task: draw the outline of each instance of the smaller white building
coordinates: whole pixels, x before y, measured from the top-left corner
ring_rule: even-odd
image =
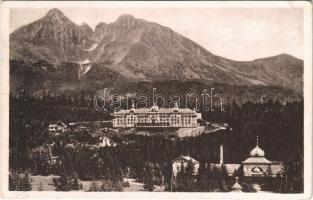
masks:
[[[279,161],[271,161],[265,158],[265,152],[259,147],[258,140],[258,136],[257,139],[257,143],[255,148],[251,150],[249,158],[242,162],[244,176],[253,177],[257,176],[260,177],[271,177],[282,176],[283,168],[283,163]]]
[[[50,124],[48,127],[48,131],[53,133],[58,132],[58,133],[63,132],[65,132],[67,129],[67,125],[61,121],[58,121],[58,122],[54,124]]]
[[[238,177],[235,177],[236,182],[235,183],[232,187],[231,190],[231,192],[242,192],[242,188],[240,184],[238,182]]]
[[[210,170],[217,169],[221,169],[223,165],[224,166],[226,171],[230,177],[231,176],[234,175],[236,171],[241,171],[245,177],[273,177],[282,176],[284,166],[282,162],[278,161],[271,161],[265,158],[265,152],[259,147],[258,140],[258,136],[257,138],[257,143],[255,148],[251,150],[250,155],[247,159],[240,163],[234,164],[224,164],[223,157],[223,147],[221,144],[220,149],[220,162],[219,164],[215,163],[211,163],[209,164]]]
[[[197,175],[198,173],[200,163],[196,160],[189,156],[179,156],[179,157],[173,160],[172,163],[172,168],[173,176],[176,177],[178,173],[178,172],[182,170],[182,167],[186,168],[188,165],[188,164],[192,164],[193,166],[194,171],[193,172],[194,175]]]

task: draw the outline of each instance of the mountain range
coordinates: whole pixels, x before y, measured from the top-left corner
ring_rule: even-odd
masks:
[[[57,9],[52,9],[43,17],[27,25],[22,26],[10,34],[10,82],[12,90],[25,89],[33,92],[42,88],[60,88],[64,90],[71,90],[82,89],[86,86],[97,89],[104,87],[130,82],[147,82],[175,80],[186,81],[196,81],[203,84],[221,83],[231,85],[258,86],[277,86],[302,93],[303,87],[303,60],[284,54],[248,61],[236,61],[224,58],[213,54],[198,44],[167,27],[128,15],[122,15],[115,21],[111,23],[99,23],[93,31],[88,24],[77,25]]]

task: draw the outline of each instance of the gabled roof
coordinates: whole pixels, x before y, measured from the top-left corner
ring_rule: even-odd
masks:
[[[67,125],[61,121],[58,121],[54,124],[50,124],[49,127],[55,127],[60,126],[67,127]]]
[[[57,124],[51,124],[50,123],[49,128],[52,128],[57,127]]]
[[[195,164],[199,164],[199,162],[193,158],[189,156],[179,156],[179,157],[173,160],[172,162],[174,162],[178,160],[183,160],[187,162],[191,162],[190,161]]]
[[[135,108],[137,109],[125,110],[121,110],[114,113],[115,114],[127,114],[131,112],[132,110],[135,113],[143,114],[146,113],[178,113],[196,113],[196,112],[188,108],[181,108],[177,109],[173,108],[159,108],[158,110],[149,108]]]
[[[238,182],[238,177],[235,177],[236,182],[235,183],[232,187],[231,190],[232,188],[232,192],[243,192],[241,191],[242,189],[242,188],[240,184]]]
[[[66,127],[67,126],[64,122],[60,121],[59,122],[58,120],[56,124],[60,126],[65,126]]]
[[[242,188],[238,182],[237,182],[232,186],[232,190],[241,190]]]

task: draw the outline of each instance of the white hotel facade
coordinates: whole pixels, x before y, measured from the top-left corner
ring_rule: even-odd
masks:
[[[152,128],[157,127],[172,128],[170,127],[179,128],[188,128],[197,127],[198,125],[197,119],[201,119],[201,113],[198,113],[194,110],[187,108],[179,108],[176,103],[173,108],[159,108],[156,104],[150,108],[140,108],[136,109],[133,104],[131,110],[121,110],[113,113],[113,127],[118,128],[125,128],[129,127],[138,128],[150,127]]]

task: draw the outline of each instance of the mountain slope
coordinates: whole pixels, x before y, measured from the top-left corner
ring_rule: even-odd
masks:
[[[229,60],[212,54],[197,44],[190,40],[166,27],[127,15],[122,15],[113,23],[107,25],[101,30],[94,32],[98,35],[103,34],[96,50],[92,58],[93,62],[106,63],[110,63],[107,66],[119,73],[130,76],[138,80],[159,80],[178,79],[182,80],[195,79],[210,82],[218,82],[231,84],[262,85],[279,85],[298,90],[302,90],[302,85],[303,61],[293,57],[284,55],[280,55],[270,58],[260,59],[249,62],[241,62]]]
[[[85,80],[102,79],[105,71],[109,70],[128,80],[135,81],[180,80],[196,80],[208,84],[215,82],[233,85],[262,85],[267,86],[276,85],[296,90],[301,92],[303,85],[303,61],[288,55],[284,54],[268,58],[259,59],[248,62],[234,61],[214,55],[199,45],[167,27],[128,15],[122,15],[114,22],[108,24],[104,23],[97,25],[94,32],[87,24],[77,25],[70,20],[60,11],[56,9],[52,9],[42,18],[13,32],[10,36],[10,56],[11,60],[23,61],[31,65],[44,62],[56,67],[65,66],[61,63],[80,63],[86,59],[96,66],[99,73],[94,74],[88,73],[83,74]],[[91,68],[90,72],[94,72]]]
[[[74,62],[82,57],[87,56],[82,49],[83,48],[90,43],[90,38],[93,33],[91,28],[87,25],[80,26],[75,24],[60,11],[57,9],[52,9],[42,18],[28,25],[26,25],[13,32],[10,36],[10,57],[12,58],[21,59],[25,61],[32,62],[43,60],[51,61],[53,63],[60,63],[64,61]]]
[[[291,88],[296,90],[301,91],[303,87],[303,61],[292,56],[285,54],[281,54],[276,56],[265,58],[255,60],[251,62],[239,62],[234,65],[238,70],[245,71],[251,75],[249,76],[254,78],[260,80],[268,85],[278,85],[283,86],[287,88]]]

